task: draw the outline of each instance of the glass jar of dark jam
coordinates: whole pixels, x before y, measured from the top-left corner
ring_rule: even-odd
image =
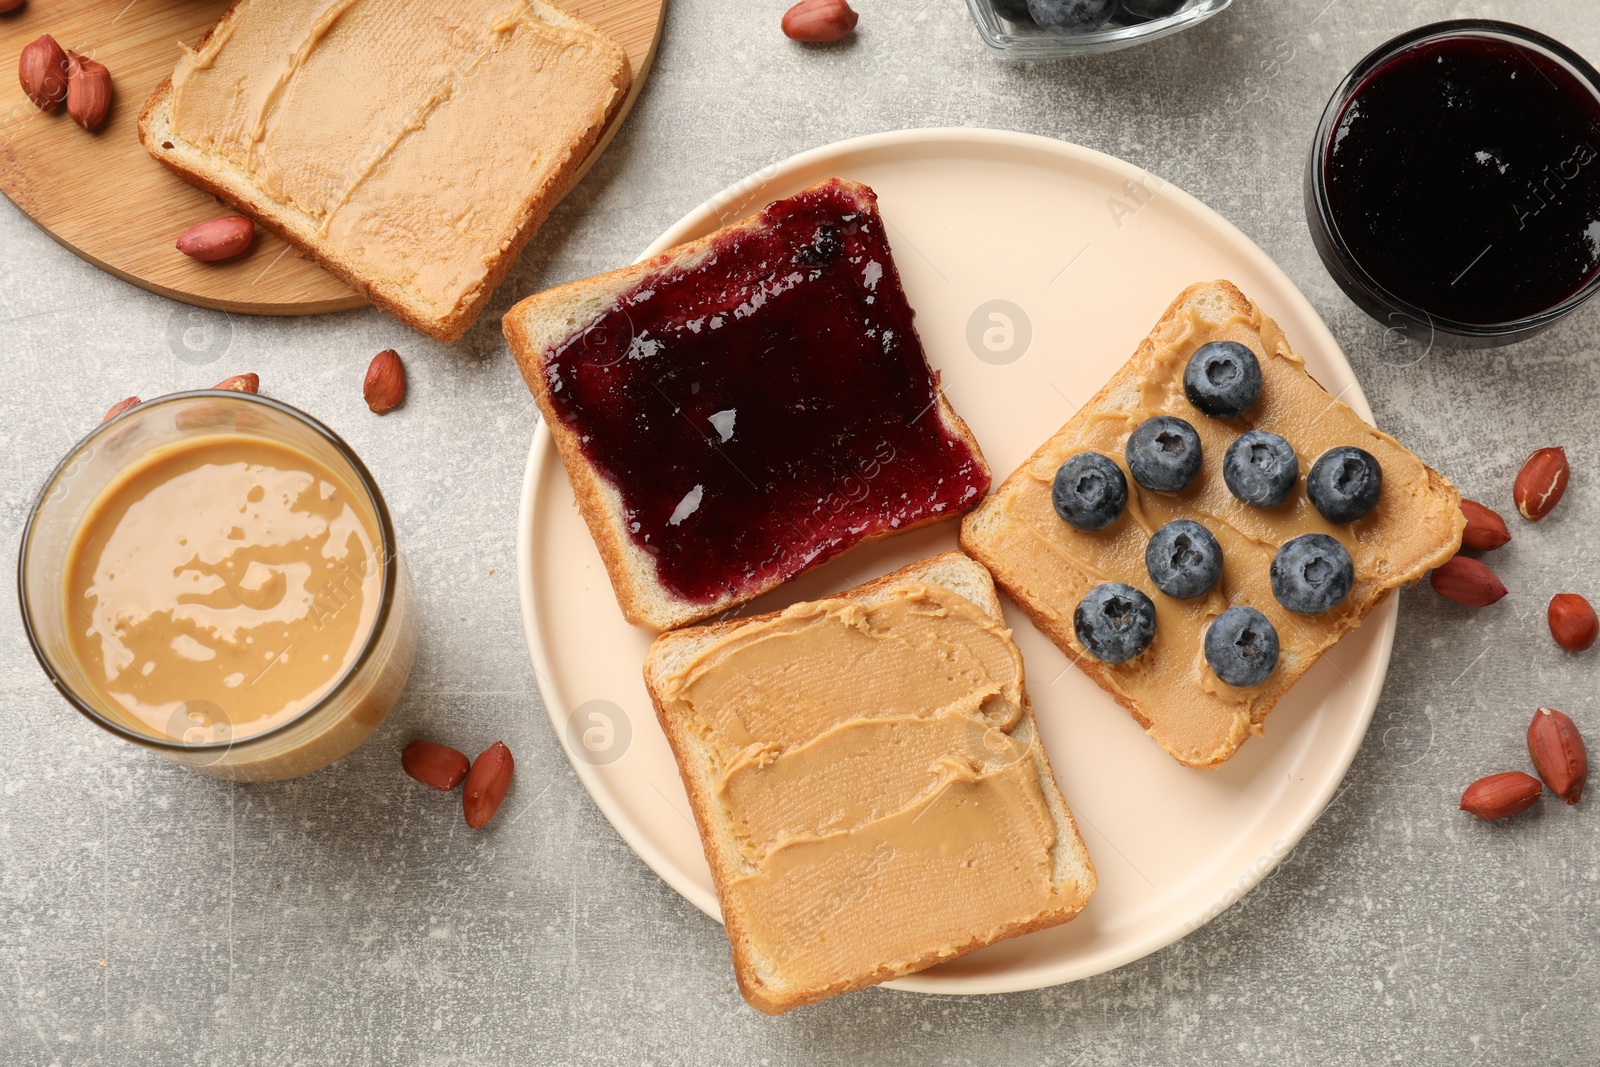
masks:
[[[1399,36],[1368,55],[1347,75],[1330,100],[1319,124],[1306,175],[1305,206],[1314,244],[1333,277],[1358,305],[1390,328],[1422,331],[1466,345],[1499,345],[1523,339],[1566,315],[1600,291],[1600,74],[1580,56],[1548,37],[1525,28],[1492,20],[1464,19],[1431,24]]]

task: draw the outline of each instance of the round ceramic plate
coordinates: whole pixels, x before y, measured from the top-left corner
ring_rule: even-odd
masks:
[[[1288,277],[1239,231],[1189,195],[1126,162],[1047,138],[983,130],[921,130],[866,137],[807,152],[750,177],[689,214],[647,249],[647,256],[696,237],[831,175],[858,180],[874,188],[925,349],[954,407],[973,429],[999,483],[1123,364],[1175,296],[1191,282],[1226,277],[1278,322],[1319,381],[1370,420],[1370,409],[1335,339]],[[1013,991],[1076,980],[1128,963],[1176,941],[1223,911],[1277,865],[1327,805],[1367,730],[1387,668],[1398,609],[1392,596],[1305,676],[1268,717],[1265,731],[1218,771],[1199,771],[1177,764],[1007,601],[1006,617],[1024,654],[1027,684],[1052,765],[1099,873],[1099,889],[1075,922],[1007,941],[893,983],[896,988],[955,994]],[[656,721],[639,671],[652,636],[625,623],[544,425],[535,430],[521,505],[518,560],[522,615],[536,675],[549,715],[582,782],[622,837],[674,888],[709,915],[718,915],[713,885],[672,755]],[[838,591],[956,545],[955,522],[859,547],[749,606],[752,614]]]

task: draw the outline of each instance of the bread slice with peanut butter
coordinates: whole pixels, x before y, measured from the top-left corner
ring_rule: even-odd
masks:
[[[1021,656],[1004,624],[993,583],[980,564],[953,551],[924,560],[838,595],[760,616],[676,630],[658,637],[645,660],[645,681],[677,760],[715,882],[741,991],[753,1007],[774,1014],[933,966],[1000,940],[1066,922],[1078,914],[1096,887],[1095,871],[1049,765],[1027,697]]]
[[[187,181],[227,201],[279,235],[400,320],[441,342],[460,338],[568,186],[626,96],[632,75],[624,49],[593,27],[540,0],[467,0],[450,4],[413,4],[390,0],[237,0],[154,91],[139,116],[139,138],[153,157]]]
[[[1389,435],[1370,425],[1314,381],[1276,323],[1226,280],[1192,285],[1179,295],[1121,370],[963,521],[960,541],[1071,661],[1133,715],[1150,736],[1178,761],[1194,767],[1216,767],[1233,756],[1292,685],[1394,589],[1416,580],[1457,552],[1465,522],[1455,486]],[[1063,461],[1085,452],[1100,452],[1126,471],[1125,448],[1133,429],[1154,414],[1183,418],[1197,431],[1204,451],[1200,473],[1189,487],[1172,494],[1147,491],[1129,475],[1126,511],[1106,528],[1088,533],[1065,523],[1051,505],[1052,482]],[[1275,551],[1288,540],[1312,531],[1341,541],[1354,561],[1354,586],[1340,605],[1314,617],[1289,612],[1275,599],[1268,580]],[[1074,610],[1092,588],[1107,581],[1131,585],[1151,598],[1157,619],[1154,639],[1144,651],[1123,663],[1102,662],[1089,653],[1074,633]],[[1198,520],[1220,541],[1225,559],[1219,585],[1191,601],[1174,599],[1158,591],[1146,570],[1146,547],[1154,531],[1176,519]],[[1187,360],[1202,345],[1216,341],[1241,343],[1257,357],[1263,381],[1259,402],[1242,416],[1221,420],[1204,415],[1187,400],[1182,380]],[[1214,674],[1200,648],[1207,628],[1226,608],[1247,606],[1266,614],[1282,644],[1277,669],[1264,684],[1233,689]],[[1383,488],[1375,510],[1352,523],[1335,526],[1321,517],[1306,496],[1305,476],[1318,456],[1335,446],[1356,446],[1374,455],[1383,470]],[[1250,507],[1229,493],[1221,469],[1226,448],[1241,434],[1255,428],[1282,435],[1299,454],[1299,479],[1284,503],[1270,508]]]

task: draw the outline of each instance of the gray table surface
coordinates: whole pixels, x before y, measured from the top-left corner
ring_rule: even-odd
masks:
[[[971,1063],[1127,1064],[1600,1062],[1600,886],[1595,800],[1572,811],[1552,801],[1510,824],[1483,825],[1454,810],[1462,785],[1485,772],[1527,766],[1522,733],[1536,703],[1562,707],[1600,732],[1594,656],[1561,654],[1542,623],[1547,598],[1566,588],[1598,596],[1600,306],[1585,310],[1531,342],[1492,352],[1395,352],[1334,285],[1314,255],[1301,214],[1301,160],[1322,104],[1346,68],[1393,33],[1442,17],[1500,16],[1531,25],[1600,60],[1600,23],[1588,1],[1245,0],[1197,30],[1118,54],[1050,65],[1010,66],[983,50],[961,0],[866,0],[853,44],[804,50],[777,33],[784,0],[672,0],[656,68],[613,147],[554,215],[467,337],[446,349],[370,309],[298,320],[200,314],[105,275],[57,245],[6,201],[0,206],[0,531],[9,554],[45,473],[114,399],[208,385],[225,374],[257,370],[267,391],[326,420],[364,456],[384,488],[415,575],[423,618],[418,664],[398,710],[366,746],[331,769],[285,785],[236,786],[199,777],[97,731],[53,693],[26,647],[10,582],[0,583],[0,1064]],[[1515,469],[1533,447],[1564,443],[1575,467],[1567,502],[1493,558],[1512,595],[1478,613],[1438,600],[1425,585],[1404,593],[1392,668],[1370,732],[1338,796],[1277,872],[1223,915],[1179,944],[1116,971],[1064,987],[1002,996],[945,999],[874,989],[770,1020],[736,994],[722,930],[669,889],[620,841],[571,772],[542,711],[520,630],[514,556],[519,488],[535,412],[497,326],[515,297],[625,263],[687,209],[748,173],[799,150],[858,134],[927,125],[993,126],[1046,134],[1121,156],[1196,194],[1258,242],[1304,290],[1346,348],[1381,424],[1475,496],[1505,509]],[[481,742],[504,736],[518,757],[519,781],[492,831],[468,834],[456,810],[397,773],[396,749],[416,733]],[[358,386],[371,354],[388,346],[408,357],[411,402],[382,420],[363,409]]]

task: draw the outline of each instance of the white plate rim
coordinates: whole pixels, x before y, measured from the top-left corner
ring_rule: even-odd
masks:
[[[1247,895],[1287,857],[1332,801],[1370,727],[1390,664],[1398,616],[1398,595],[1390,594],[1361,624],[1377,634],[1377,665],[1343,745],[1324,765],[1330,773],[1275,847],[1244,870],[1222,898],[1203,900],[1182,919],[1170,921],[1087,965],[1069,960],[1041,977],[1009,977],[1007,972],[947,978],[918,973],[883,984],[896,989],[939,995],[985,995],[1041,989],[1088,978],[1131,963],[1187,937]],[[635,259],[640,262],[712,228],[709,223],[728,216],[729,207],[753,208],[763,188],[782,182],[786,176],[838,157],[916,146],[939,147],[954,144],[985,144],[1036,150],[1111,170],[1136,181],[1148,173],[1121,159],[1079,145],[1039,135],[983,128],[932,127],[864,135],[811,149],[765,167],[717,193],[674,223]],[[536,683],[558,742],[591,799],[631,849],[684,899],[721,922],[714,894],[708,899],[611,797],[596,768],[573,756],[564,725],[571,710],[552,698],[551,673],[539,627],[532,576],[534,505],[542,469],[554,444],[542,418],[533,433],[518,511],[517,554],[519,607]],[[1370,424],[1373,415],[1363,389],[1336,338],[1293,280],[1242,231],[1195,197],[1168,181],[1161,192],[1183,206],[1184,211],[1228,238],[1231,245],[1266,274],[1277,275],[1307,324],[1319,335],[1302,348],[1316,347],[1336,358],[1349,373],[1351,384],[1340,398]]]

